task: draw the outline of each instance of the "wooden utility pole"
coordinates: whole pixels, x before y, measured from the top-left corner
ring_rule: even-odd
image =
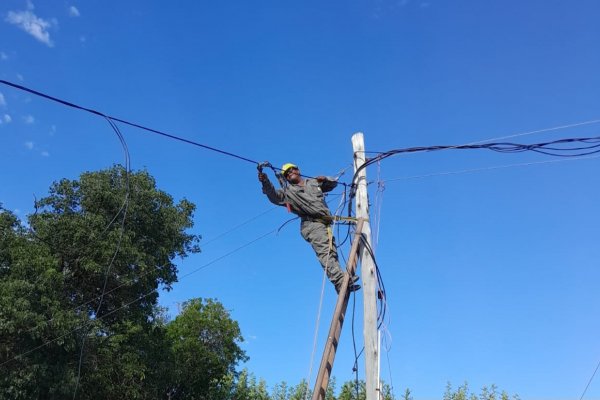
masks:
[[[366,168],[359,169],[365,162],[365,150],[363,133],[359,132],[352,135],[352,141],[354,153],[354,168],[356,179],[354,183],[356,187],[356,218],[365,220],[362,231],[362,241],[360,245],[359,252],[361,263],[361,274],[363,290],[364,310],[364,323],[363,327],[364,343],[366,394],[366,400],[376,400],[380,398],[378,384],[378,347],[376,293],[376,276],[375,263],[369,252],[371,248],[371,231],[369,221],[369,208],[366,173]]]

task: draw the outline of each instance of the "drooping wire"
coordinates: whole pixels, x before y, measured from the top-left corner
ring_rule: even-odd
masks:
[[[0,83],[58,103],[69,107],[96,115],[140,129],[149,132],[199,147],[228,156],[255,164],[258,164],[258,162],[246,157],[214,147],[187,139],[162,131],[148,127],[116,117],[110,116],[96,110],[78,105],[74,103],[64,100],[58,98],[15,83],[0,79]]]
[[[94,314],[95,318],[99,318],[101,309],[106,292],[107,285],[111,268],[120,250],[124,233],[129,203],[130,191],[130,156],[127,144],[123,135],[117,126],[110,118],[106,117],[105,118],[120,140],[124,152],[125,160],[125,195],[119,214],[122,209],[123,216],[121,222],[116,248],[104,274],[104,281],[99,302]],[[73,400],[75,400],[79,386],[81,375],[86,337],[85,329],[82,334],[81,345],[74,391],[73,396]],[[118,213],[111,222],[116,220]]]

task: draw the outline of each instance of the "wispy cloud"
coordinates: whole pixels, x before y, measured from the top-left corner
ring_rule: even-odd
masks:
[[[2,118],[2,120],[6,123],[10,123],[12,121],[12,117],[8,114],[4,114]]]
[[[24,78],[23,75],[22,75],[18,73],[16,76],[18,80],[22,82],[23,80],[24,82]]]
[[[25,147],[29,150],[32,150],[34,147],[34,142],[30,141],[28,141],[24,143]]]
[[[22,118],[26,124],[33,124],[35,123],[35,119],[32,115],[28,115]]]
[[[69,12],[69,16],[74,17],[79,17],[80,15],[80,13],[78,9],[74,6],[70,6],[68,12]]]
[[[0,94],[0,106],[6,106],[6,101],[4,96],[1,92]]]
[[[10,23],[15,25],[29,34],[39,41],[53,48],[54,44],[50,37],[49,28],[56,24],[56,22],[44,20],[33,13],[34,5],[30,2],[28,2],[27,7],[29,9],[22,11],[9,11],[5,20]]]
[[[2,52],[0,52],[0,59],[2,60],[6,60],[8,59],[8,55],[6,53]]]
[[[50,155],[48,151],[42,151],[40,154],[44,157],[49,157]]]

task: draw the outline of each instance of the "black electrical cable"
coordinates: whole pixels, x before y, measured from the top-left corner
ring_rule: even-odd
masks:
[[[454,145],[441,145],[425,147],[422,146],[396,149],[378,153],[376,156],[367,159],[361,166],[357,168],[353,176],[350,187],[350,199],[355,197],[358,184],[357,180],[360,172],[367,167],[384,159],[394,155],[410,153],[439,151],[444,150],[461,150],[486,149],[501,153],[518,153],[528,151],[536,152],[541,154],[559,157],[577,157],[600,153],[600,136],[595,137],[577,138],[566,138],[553,141],[531,144],[524,144],[501,142],[478,144]],[[352,199],[348,204],[348,216],[352,207]],[[588,146],[575,145],[575,144],[588,144]],[[553,145],[568,146],[566,147],[556,147]],[[564,154],[569,151],[571,154]]]
[[[110,270],[120,250],[125,229],[125,224],[127,217],[127,213],[129,205],[130,189],[130,156],[127,144],[123,135],[119,128],[110,118],[106,117],[106,119],[119,138],[123,148],[125,156],[125,188],[126,192],[122,207],[109,225],[116,220],[117,216],[122,213],[123,215],[120,227],[120,231],[117,245],[109,264],[106,269],[104,276],[104,281],[98,305],[94,313],[96,318],[100,317],[100,313],[106,292]],[[80,354],[78,363],[77,374],[73,396],[73,400],[75,400],[78,391],[81,375],[86,337],[87,331],[83,330],[82,334]]]
[[[386,297],[386,293],[384,284],[381,276],[379,267],[375,258],[373,249],[365,239],[361,235],[361,241],[367,250],[375,266],[375,270],[377,275],[378,283],[380,291],[379,292],[378,298],[380,305],[377,318],[378,324],[378,330],[384,322],[387,306],[385,301]]]
[[[158,130],[119,118],[107,115],[96,110],[81,106],[35,90],[4,80],[0,79],[0,83],[4,84],[29,93],[61,104],[73,108],[106,118],[134,127],[166,137],[199,147],[225,155],[255,164],[259,164],[257,161],[223,150],[187,139],[180,137]]]

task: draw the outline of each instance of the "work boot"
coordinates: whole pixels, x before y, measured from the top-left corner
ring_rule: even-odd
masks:
[[[357,275],[352,275],[349,280],[349,284],[348,289],[349,292],[353,292],[358,290],[362,287],[354,282],[357,282],[359,278]],[[336,291],[339,294],[343,282],[343,278],[334,283]]]
[[[348,292],[354,292],[360,289],[361,287],[361,285],[357,284],[350,284],[348,287]],[[339,286],[335,286],[335,289],[338,294],[339,294],[341,287],[341,285],[337,285]]]

